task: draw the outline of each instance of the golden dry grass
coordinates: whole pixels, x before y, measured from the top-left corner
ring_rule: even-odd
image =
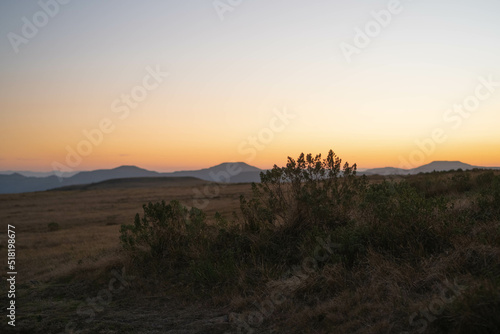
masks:
[[[166,201],[177,199],[187,206],[192,206],[197,203],[207,203],[205,210],[209,219],[218,211],[228,216],[239,208],[239,195],[250,192],[249,184],[218,185],[202,181],[196,181],[157,187],[116,187],[104,189],[53,191],[6,195],[0,195],[0,219],[3,231],[7,231],[7,224],[15,225],[16,229],[17,268],[19,282],[36,281],[44,281],[69,275],[75,271],[101,267],[106,263],[118,262],[119,258],[119,225],[132,223],[135,213],[142,213],[142,205],[149,202]],[[61,228],[56,231],[49,231],[48,223],[56,222]],[[0,245],[5,249],[6,233],[0,235]]]

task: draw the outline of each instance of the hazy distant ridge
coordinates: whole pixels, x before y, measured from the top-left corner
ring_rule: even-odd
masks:
[[[462,170],[483,169],[500,169],[500,167],[487,167],[475,166],[457,161],[435,161],[430,163],[416,168],[410,169],[404,169],[392,167],[379,168],[369,169],[359,173],[359,174],[372,175],[378,174],[379,175],[412,175],[422,173],[427,173],[435,171],[446,171],[462,169]]]
[[[16,172],[12,174],[4,175],[8,172],[0,172],[0,193],[16,193],[40,191],[63,187],[96,183],[108,180],[129,178],[160,177],[192,177],[207,181],[220,182],[236,183],[259,182],[261,169],[247,164],[243,162],[236,162],[232,163],[224,163],[208,168],[197,170],[179,171],[167,173],[161,173],[144,169],[134,166],[122,166],[112,169],[105,169],[80,172],[72,176],[59,179],[59,178],[53,175],[44,177],[26,176]],[[470,170],[475,168],[484,169],[500,169],[499,167],[483,167],[471,165],[457,161],[437,161],[412,169],[403,169],[391,167],[369,169],[358,173],[368,175],[402,175],[423,173],[435,171],[444,171],[460,169],[465,170]],[[22,172],[34,175],[40,175],[35,172]]]
[[[236,183],[251,182],[256,182],[260,181],[259,175],[262,170],[258,168],[242,162],[236,162],[234,163],[223,163],[219,165],[204,169],[187,171],[180,171],[168,173],[161,173],[144,169],[134,166],[122,166],[112,169],[105,169],[80,172],[70,177],[60,179],[56,176],[38,177],[29,177],[16,173],[8,175],[3,175],[0,171],[0,193],[17,193],[48,190],[50,189],[75,185],[81,185],[101,182],[107,180],[129,178],[158,177],[193,177],[207,181]]]

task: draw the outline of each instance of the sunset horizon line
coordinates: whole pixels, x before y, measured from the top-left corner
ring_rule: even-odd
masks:
[[[171,167],[158,168],[153,166],[150,167],[142,165],[139,163],[133,163],[115,164],[112,166],[108,166],[102,165],[98,167],[92,167],[85,169],[77,169],[70,171],[64,171],[44,169],[39,169],[35,168],[31,169],[27,168],[4,168],[0,167],[0,172],[10,172],[51,173],[64,173],[73,174],[81,172],[87,172],[99,170],[111,170],[123,167],[132,167],[160,173],[169,173],[187,171],[193,171],[211,168],[225,164],[243,164],[263,170],[269,170],[273,168],[274,164],[268,167],[264,167],[244,161],[235,161],[227,160],[216,164],[180,167],[179,168]],[[438,162],[456,162],[466,164],[475,167],[496,168],[500,168],[500,164],[476,164],[461,160],[443,159],[430,160],[419,165],[416,165],[410,168],[404,168],[404,166],[387,164],[383,164],[372,166],[361,166],[355,162],[346,161],[342,158],[342,164],[347,162],[351,166],[356,164],[358,171],[362,171],[372,169],[390,168],[405,169],[413,169],[433,163]],[[278,167],[285,167],[285,165],[280,166],[277,163]]]

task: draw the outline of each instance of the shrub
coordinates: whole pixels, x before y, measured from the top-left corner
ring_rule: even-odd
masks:
[[[193,207],[189,210],[179,202],[175,200],[166,205],[165,201],[143,205],[144,215],[136,214],[133,225],[121,225],[120,238],[122,246],[131,256],[139,270],[145,276],[153,277],[163,276],[169,273],[169,268],[182,269],[180,276],[184,281],[192,283],[197,286],[213,288],[235,282],[236,277],[236,271],[238,263],[243,261],[242,254],[251,254],[248,245],[245,246],[244,238],[236,227],[232,227],[228,230],[206,225],[206,214],[202,210]],[[218,212],[216,218],[218,225],[227,224]]]
[[[373,184],[369,188],[361,206],[364,212],[365,224],[369,224],[368,231],[362,234],[370,238],[365,241],[376,249],[388,252],[397,257],[410,257],[415,259],[432,253],[441,251],[447,247],[446,222],[446,202],[443,197],[435,198],[427,198],[405,181],[398,183],[390,183],[385,181],[381,184]]]
[[[144,214],[142,218],[136,213],[133,225],[122,225],[120,232],[120,240],[123,247],[136,257],[147,258],[175,265],[188,260],[189,244],[200,240],[203,236],[203,232],[206,226],[204,221],[205,217],[204,213],[200,210],[196,208],[189,210],[178,201],[174,200],[167,204],[163,201],[160,203],[148,203],[148,205],[143,205]]]
[[[448,194],[453,191],[450,187],[450,180],[449,176],[445,173],[441,172],[434,172],[430,173],[420,174],[414,176],[407,180],[408,183],[420,193],[427,197],[434,197],[443,196]]]
[[[342,161],[331,149],[326,158],[322,159],[321,154],[314,156],[301,154],[296,161],[289,156],[286,167],[274,166],[271,170],[261,173],[261,183],[252,185],[252,196],[249,200],[242,196],[239,201],[243,219],[243,228],[252,241],[252,255],[256,262],[273,269],[278,275],[280,270],[300,263],[303,258],[309,256],[317,245],[317,237],[324,238],[340,227],[346,225],[351,220],[351,216],[358,206],[357,201],[366,187],[366,177],[356,177],[356,165],[351,166],[346,162],[342,167]]]
[[[247,228],[256,232],[262,228],[272,228],[283,225],[294,226],[300,225],[317,226],[322,226],[328,229],[344,223],[348,220],[350,210],[355,207],[355,199],[361,189],[366,186],[366,178],[356,178],[356,165],[351,166],[347,163],[341,168],[342,160],[330,150],[326,159],[321,160],[321,154],[314,157],[310,154],[306,156],[302,153],[296,161],[289,157],[286,167],[279,167],[275,165],[272,170],[261,173],[261,184],[252,184],[253,196],[249,201],[241,197],[241,208]]]
[[[495,176],[494,178],[489,180],[489,184],[483,188],[479,195],[477,202],[480,210],[479,213],[480,217],[484,219],[500,219],[500,176]]]
[[[485,333],[498,331],[499,293],[498,238],[500,211],[500,177],[491,172],[440,172],[402,177],[400,182],[379,182],[381,178],[370,178],[371,184],[363,177],[356,177],[356,165],[343,164],[331,150],[324,160],[321,155],[301,154],[297,160],[289,158],[285,167],[278,167],[261,174],[261,183],[252,185],[252,195],[240,197],[241,214],[231,221],[216,212],[213,225],[207,225],[205,212],[196,208],[188,209],[177,201],[143,205],[144,215],[137,214],[132,225],[122,225],[120,239],[123,247],[136,261],[145,278],[169,268],[168,273],[196,296],[228,297],[227,292],[238,292],[255,305],[256,296],[269,293],[273,287],[286,287],[289,300],[300,303],[288,303],[276,314],[280,322],[285,311],[292,315],[286,333],[316,331],[315,325],[324,326],[326,332],[390,332],[398,322],[408,323],[409,305],[435,301],[435,291],[429,287],[441,277],[445,278],[452,274],[467,274],[471,282],[482,283],[483,287],[471,283],[461,298],[447,304],[428,326],[429,332]],[[305,260],[315,255],[314,272],[304,273]],[[339,312],[336,305],[349,305]],[[477,201],[471,206],[470,197]],[[308,319],[301,326],[300,319]]]
[[[60,228],[59,224],[56,222],[52,222],[48,223],[48,229],[50,232],[59,230]]]
[[[487,171],[480,174],[476,177],[476,184],[480,187],[486,187],[490,185],[495,179],[495,175],[493,171]]]
[[[462,171],[452,176],[451,183],[451,187],[455,189],[456,189],[457,192],[464,192],[469,191],[473,188],[472,187],[471,179],[468,171]]]

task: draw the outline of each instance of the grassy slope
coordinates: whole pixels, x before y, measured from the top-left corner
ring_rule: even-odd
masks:
[[[154,322],[165,323],[165,314],[174,314],[183,311],[175,307],[177,302],[169,304],[155,299],[153,295],[165,296],[165,291],[145,293],[139,290],[140,282],[136,281],[132,287],[113,295],[112,303],[102,312],[96,312],[96,319],[87,324],[88,314],[78,315],[76,308],[88,298],[95,298],[99,292],[107,287],[113,270],[121,270],[126,262],[119,246],[119,225],[133,222],[134,215],[142,210],[142,204],[152,201],[179,199],[188,206],[208,200],[207,212],[211,215],[218,211],[228,214],[237,208],[239,195],[248,191],[248,185],[234,185],[215,187],[204,181],[194,181],[190,179],[185,182],[151,186],[149,179],[141,188],[134,181],[134,187],[112,186],[88,190],[52,191],[6,195],[0,195],[0,220],[3,232],[7,230],[7,224],[16,225],[17,266],[18,270],[17,282],[18,332],[24,328],[26,333],[57,333],[70,321],[76,322],[83,333],[96,333],[103,328],[115,329],[119,333],[129,332],[134,333]],[[0,248],[6,259],[6,232],[0,235]],[[186,325],[194,313],[187,310],[201,307],[195,305],[185,305]],[[133,316],[138,308],[145,314],[150,313],[152,318],[146,322],[142,316]],[[50,231],[47,225],[52,222],[59,223],[60,230]],[[16,331],[1,321],[0,330],[6,329],[8,333]],[[5,273],[2,274],[1,291],[6,291]],[[1,293],[2,306],[7,304],[6,294]],[[195,190],[208,194],[201,198]],[[218,188],[220,194],[212,196]],[[209,317],[217,315],[207,312]]]

